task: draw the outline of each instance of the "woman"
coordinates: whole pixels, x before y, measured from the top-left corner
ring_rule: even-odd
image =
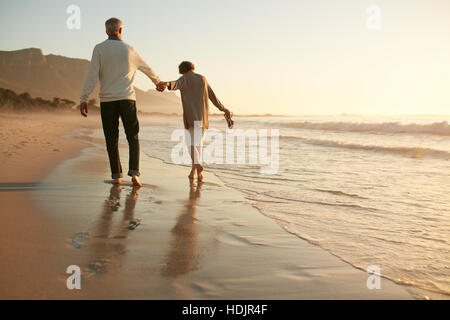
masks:
[[[186,131],[186,140],[192,161],[192,168],[188,178],[193,179],[197,171],[198,182],[203,180],[202,172],[203,170],[202,161],[202,150],[204,133],[208,128],[209,122],[208,118],[209,108],[209,100],[221,111],[225,114],[230,129],[233,124],[230,111],[225,108],[217,98],[204,76],[194,72],[195,67],[190,61],[183,61],[179,66],[179,73],[183,75],[178,80],[169,82],[161,82],[158,86],[158,91],[163,91],[166,87],[170,90],[180,90],[183,109],[183,120]]]

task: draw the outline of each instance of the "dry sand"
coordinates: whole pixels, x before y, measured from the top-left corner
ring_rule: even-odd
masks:
[[[99,118],[93,117],[88,120],[75,115],[42,113],[30,114],[14,114],[0,113],[0,161],[1,165],[0,182],[1,221],[0,244],[1,259],[0,268],[0,298],[48,298],[47,290],[41,285],[52,276],[52,262],[47,259],[54,247],[53,242],[57,227],[52,225],[50,219],[42,212],[32,206],[29,195],[40,181],[59,163],[66,159],[76,157],[86,144],[72,139],[61,137],[81,128],[95,128],[100,126]]]
[[[227,187],[215,176],[206,172],[204,185],[190,185],[187,178],[188,168],[169,164],[142,155],[141,165],[142,181],[147,184],[138,190],[126,184],[116,188],[108,183],[109,169],[103,143],[81,136],[77,140],[59,137],[81,127],[92,128],[99,125],[99,118],[47,118],[6,116],[1,119],[2,151],[2,164],[0,196],[2,200],[0,298],[113,299],[410,299],[414,296],[405,288],[382,278],[382,290],[368,290],[366,286],[367,274],[350,266],[323,250],[287,233],[272,220],[262,215],[237,191]],[[83,271],[82,290],[68,290],[66,286],[66,267],[77,264]],[[127,163],[127,153],[125,148],[121,153],[123,164]]]

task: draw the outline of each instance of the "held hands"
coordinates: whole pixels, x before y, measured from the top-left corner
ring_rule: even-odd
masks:
[[[162,81],[160,82],[156,85],[156,89],[160,92],[162,92],[167,88],[168,84],[169,83],[165,82]]]
[[[88,113],[88,106],[87,102],[81,102],[79,108],[80,106],[80,111],[82,116],[87,117]]]

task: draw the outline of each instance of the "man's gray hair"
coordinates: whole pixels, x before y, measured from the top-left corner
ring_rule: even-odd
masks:
[[[108,34],[112,34],[118,32],[121,27],[123,27],[123,23],[120,19],[116,18],[109,18],[105,23],[106,31]]]

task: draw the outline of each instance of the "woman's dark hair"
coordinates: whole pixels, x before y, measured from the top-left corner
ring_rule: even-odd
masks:
[[[181,62],[178,68],[179,68],[179,73],[181,74],[186,73],[190,71],[195,69],[194,64],[192,62],[188,61],[185,61]]]

